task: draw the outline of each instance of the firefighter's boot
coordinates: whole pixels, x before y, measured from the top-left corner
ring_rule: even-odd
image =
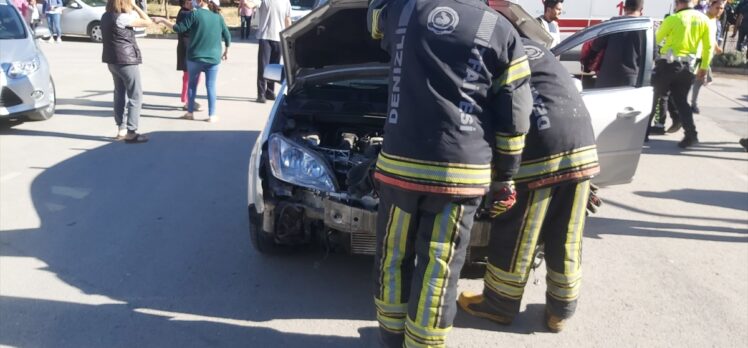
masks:
[[[546,308],[545,313],[545,322],[548,329],[553,333],[557,333],[563,330],[565,326],[568,319],[564,319],[553,314],[552,314],[548,308]]]
[[[513,319],[499,314],[494,310],[491,307],[485,300],[484,295],[467,292],[462,292],[459,296],[458,301],[458,305],[469,314],[478,317],[487,319],[503,325],[510,325]]]

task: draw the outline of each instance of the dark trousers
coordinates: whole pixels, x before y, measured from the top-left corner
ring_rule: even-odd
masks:
[[[138,128],[139,119],[142,105],[142,94],[141,81],[139,71],[139,65],[130,65],[108,64],[108,68],[112,76],[114,84],[114,115],[116,124],[120,129],[124,128],[124,120],[125,106],[127,106],[127,115],[126,126],[129,133],[134,133]]]
[[[697,134],[693,118],[693,113],[688,102],[688,94],[694,80],[694,75],[688,63],[684,62],[675,62],[669,63],[664,60],[657,60],[651,81],[654,89],[654,96],[656,100],[669,96],[678,114],[686,135],[695,137]],[[655,116],[657,106],[655,105],[652,110],[651,117]]]
[[[252,17],[253,16],[241,16],[240,29],[240,35],[241,39],[245,39],[249,38],[250,34],[251,21]]]
[[[670,100],[669,94],[654,100],[655,115],[653,117],[656,124],[664,126],[668,113],[673,121],[673,123],[680,122],[680,118],[676,107],[671,98]]]
[[[258,86],[258,98],[261,99],[266,98],[268,94],[274,94],[274,83],[263,78],[265,67],[269,64],[276,64],[280,62],[280,42],[268,40],[259,40],[258,59],[257,88]]]
[[[741,51],[744,46],[746,43],[746,37],[748,37],[748,27],[742,26],[738,29],[738,39],[736,49],[737,47],[737,51]],[[748,19],[744,19],[744,20],[748,20]]]
[[[377,226],[377,249],[375,261],[375,280],[374,285],[375,301],[382,342],[386,347],[415,347],[430,346],[443,347],[456,313],[456,288],[468,245],[475,214],[480,203],[480,197],[460,198],[422,194],[404,191],[384,185],[380,188],[380,199]]]
[[[532,190],[518,188],[517,201],[514,207],[494,220],[492,226],[489,247],[491,251],[484,280],[484,297],[488,305],[504,317],[512,319],[517,315],[533,261],[535,248],[539,241],[544,241],[547,273],[546,280],[546,306],[551,313],[562,318],[569,318],[574,314],[581,284],[582,237],[586,220],[586,208],[590,191],[589,180],[581,182],[573,182],[540,189]]]

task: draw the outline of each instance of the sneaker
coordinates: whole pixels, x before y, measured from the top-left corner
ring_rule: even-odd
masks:
[[[271,100],[272,101],[276,99],[276,97],[274,93],[270,92],[266,93],[265,97],[267,100]]]
[[[55,39],[55,43],[59,44],[60,43],[62,42],[60,37],[59,37]]]
[[[209,116],[208,120],[207,118],[206,121],[206,122],[213,123],[217,123],[219,121],[219,117],[214,115],[215,116]]]
[[[698,143],[699,141],[697,137],[695,136],[686,135],[678,144],[678,147],[685,149]]]
[[[125,128],[118,128],[117,134],[116,134],[115,138],[116,140],[120,140],[124,139],[127,135],[127,129]]]
[[[700,110],[697,105],[692,105],[691,109],[694,114],[700,114]]]
[[[458,301],[458,305],[466,312],[471,315],[490,320],[503,325],[511,325],[512,319],[501,315],[492,310],[484,300],[484,296],[481,294],[476,294],[469,292],[462,292],[459,296]]]
[[[261,103],[262,104],[266,103],[266,98],[260,97],[259,96],[256,100],[257,103]]]
[[[682,124],[678,121],[674,121],[672,125],[667,129],[666,133],[675,133],[679,131],[682,127]]]
[[[194,115],[192,113],[186,112],[181,118],[181,119],[190,120],[194,120]]]
[[[660,124],[655,124],[655,125],[650,127],[649,132],[650,135],[663,135],[665,134],[665,130],[664,125]]]
[[[545,315],[545,322],[547,327],[551,332],[555,333],[559,333],[564,329],[567,319],[563,319],[551,313],[549,309],[546,306]]]

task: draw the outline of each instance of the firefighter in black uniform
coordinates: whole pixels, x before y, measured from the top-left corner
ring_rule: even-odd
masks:
[[[531,88],[534,101],[530,130],[527,135],[520,170],[514,177],[517,187],[517,199],[515,207],[493,220],[489,246],[490,252],[482,294],[461,293],[458,303],[468,313],[508,325],[519,311],[521,299],[532,265],[535,248],[539,241],[544,241],[547,270],[546,323],[551,331],[558,332],[574,312],[581,282],[581,245],[590,190],[590,178],[599,172],[598,158],[590,115],[568,72],[547,49],[535,42],[523,39],[531,70]]]
[[[532,105],[529,84],[529,66],[520,37],[510,23],[480,0],[387,0],[370,2],[368,24],[373,38],[382,40],[381,45],[390,53],[391,65],[388,114],[384,130],[386,138],[376,166],[375,178],[379,183],[380,198],[377,231],[375,302],[382,343],[394,347],[444,347],[456,310],[456,286],[464,261],[474,217],[484,195],[489,192],[491,210],[496,214],[510,207],[515,195],[512,179],[518,169]]]

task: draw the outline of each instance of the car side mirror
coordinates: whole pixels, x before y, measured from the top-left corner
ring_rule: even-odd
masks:
[[[270,64],[265,67],[263,75],[264,79],[280,83],[283,81],[284,76],[283,72],[284,68],[282,64]]]

